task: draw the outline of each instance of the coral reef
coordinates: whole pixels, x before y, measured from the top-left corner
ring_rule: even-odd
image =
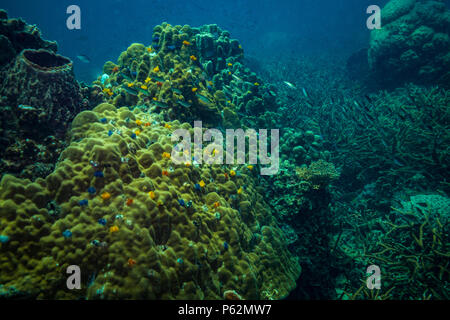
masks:
[[[6,11],[0,9],[0,64],[0,68],[12,61],[23,49],[45,49],[53,52],[57,52],[57,43],[55,42],[49,41],[42,39],[38,28],[34,25],[29,25],[20,19],[8,19]]]
[[[360,107],[362,117],[345,119],[339,124],[333,125],[336,130],[341,125],[341,133],[337,135],[338,151],[332,158],[333,162],[342,165],[341,182],[346,186],[353,188],[359,185],[363,189],[373,184],[373,191],[366,194],[369,206],[383,210],[388,211],[391,205],[390,200],[395,193],[405,189],[427,192],[434,190],[449,192],[449,186],[445,178],[448,170],[449,120],[448,104],[450,103],[448,91],[436,87],[424,88],[413,85],[409,85],[392,92],[381,92],[375,95],[371,95],[357,103]],[[350,129],[351,123],[354,128]],[[371,108],[367,111],[369,104]]]
[[[82,97],[79,86],[74,76],[72,62],[67,58],[56,54],[57,48],[56,42],[43,40],[36,26],[30,26],[20,19],[8,19],[5,11],[0,12],[0,43],[2,43],[0,57],[0,109],[3,115],[0,121],[0,151],[2,155],[0,162],[0,174],[11,173],[30,178],[43,177],[52,171],[59,154],[65,144],[65,133],[68,126],[76,114],[88,106],[87,100]]]
[[[449,87],[450,80],[450,53],[450,12],[443,2],[431,0],[424,1],[406,0],[392,0],[381,10],[382,25],[381,29],[372,30],[368,54],[369,67],[374,79],[384,86],[398,86],[405,82],[412,82],[422,84],[438,84]]]
[[[284,57],[263,64],[258,71],[265,82],[280,83],[276,90],[278,112],[259,119],[283,128],[280,141],[291,141],[285,145],[280,144],[281,156],[280,174],[265,185],[269,193],[269,202],[274,212],[278,212],[286,238],[293,244],[289,246],[299,256],[302,267],[302,274],[289,298],[314,299],[385,299],[395,297],[420,299],[422,295],[402,290],[406,284],[396,287],[394,278],[382,284],[382,290],[368,290],[365,283],[367,266],[374,263],[379,265],[380,261],[370,260],[365,255],[383,251],[377,241],[391,229],[390,223],[379,224],[387,220],[396,224],[401,223],[392,219],[396,214],[390,207],[398,207],[396,199],[412,196],[418,193],[439,193],[443,195],[450,192],[448,183],[449,115],[449,91],[435,86],[406,85],[393,91],[368,92],[363,83],[348,79],[348,70],[344,69],[345,63],[332,57],[299,57],[295,54],[291,59]],[[296,176],[296,168],[303,167],[302,172],[307,170],[307,165],[320,159],[333,163],[338,169],[340,176],[329,188],[313,189]],[[438,291],[431,298],[445,299],[444,289],[448,287],[448,273],[444,273],[442,279],[434,271],[423,273],[437,275],[438,281],[418,280]],[[318,145],[304,139],[306,131],[312,131],[311,137],[317,136]],[[412,229],[416,237],[419,233],[422,221]],[[401,235],[402,239],[416,240],[405,231]],[[406,254],[397,244],[395,253]],[[399,237],[395,235],[396,243],[404,244]],[[291,82],[293,86],[284,85],[284,81]],[[299,187],[300,182],[305,186],[304,191]],[[405,267],[414,265],[403,261]],[[420,257],[421,251],[416,249],[415,253]],[[353,67],[357,68],[358,61],[354,61]],[[428,289],[425,298],[432,292]],[[396,259],[393,254],[389,261]],[[418,282],[420,289],[425,287]],[[386,251],[381,257],[390,253]]]
[[[449,224],[450,199],[440,195],[416,195],[405,201],[401,201],[399,207],[393,207],[389,219],[369,219],[370,224],[366,224],[372,237],[363,239],[359,238],[342,243],[341,249],[354,259],[356,263],[363,265],[377,264],[383,271],[382,281],[383,285],[382,290],[376,290],[376,294],[367,289],[365,283],[361,286],[353,283],[353,291],[346,288],[343,293],[347,298],[356,299],[410,299],[421,300],[430,299],[447,300],[449,296],[448,280],[450,275],[449,264],[450,251]],[[351,251],[351,246],[359,241],[365,249],[362,251]]]
[[[178,127],[193,131],[188,123],[165,122],[160,115],[144,112],[137,108],[132,111],[125,107],[120,108],[104,103],[89,111],[83,111],[74,119],[70,133],[71,143],[62,153],[55,170],[44,179],[39,178],[34,182],[5,175],[0,184],[0,234],[8,237],[8,241],[0,244],[2,252],[0,266],[3,290],[10,293],[24,292],[29,296],[38,298],[141,299],[217,299],[234,296],[244,299],[283,298],[294,288],[300,269],[297,259],[287,250],[282,231],[265,203],[264,198],[256,185],[253,168],[244,166],[233,167],[217,165],[173,164],[170,158],[173,146],[170,133]],[[64,289],[66,267],[74,264],[81,267],[83,280],[82,290],[71,291]]]
[[[74,117],[82,108],[82,99],[79,86],[74,77],[72,63],[69,59],[44,49],[25,49],[15,58],[15,62],[1,72],[0,107],[5,115],[1,122],[1,132],[2,141],[0,148],[2,155],[0,166],[0,172],[16,173],[32,178],[39,176],[45,176],[51,169],[58,156],[58,152],[64,145],[64,138],[68,125]],[[34,167],[37,161],[41,167],[49,167],[44,170]]]
[[[231,39],[228,31],[223,31],[215,25],[209,25],[198,28],[187,26],[174,26],[164,23],[154,28],[152,45],[147,46],[137,43],[132,44],[127,50],[120,55],[116,63],[109,61],[103,66],[104,75],[93,83],[102,87],[106,101],[118,107],[130,105],[151,106],[154,111],[163,112],[166,120],[182,119],[188,122],[200,119],[208,126],[230,127],[235,128],[239,126],[239,116],[245,114],[254,116],[268,109],[276,107],[274,95],[269,86],[266,87],[256,75],[243,65],[243,49],[237,40]]]
[[[51,128],[55,131],[64,131],[75,115],[80,112],[81,98],[79,86],[74,77],[73,69],[73,65],[71,60],[47,50],[41,49],[37,50],[31,49],[25,49],[17,56],[14,64],[5,71],[0,94],[2,97],[2,104],[6,105],[17,106],[14,112],[18,120],[36,127],[36,125],[40,125],[39,132],[45,132],[46,127]],[[32,109],[37,117],[36,119],[24,119],[23,113],[28,114],[31,112],[24,112]],[[28,106],[28,108],[22,108],[19,106]]]

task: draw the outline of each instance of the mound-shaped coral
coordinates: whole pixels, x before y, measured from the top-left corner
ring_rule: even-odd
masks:
[[[450,82],[450,32],[450,13],[446,6],[443,2],[429,0],[425,1],[405,0],[391,0],[383,9],[381,13],[382,21],[382,29],[372,30],[368,57],[370,69],[375,79],[385,85],[398,85],[404,82],[433,83],[448,86]]]
[[[273,105],[274,98],[266,89],[256,75],[242,65],[243,49],[237,40],[230,38],[230,34],[215,25],[209,25],[195,28],[164,23],[154,28],[152,44],[148,46],[138,43],[133,44],[118,57],[117,64],[109,61],[103,66],[104,75],[93,83],[102,87],[106,101],[118,107],[132,105],[151,107],[158,112],[163,111],[166,120],[182,119],[188,122],[201,119],[208,126],[238,127],[239,123],[239,114],[258,114]]]
[[[40,298],[89,298],[210,299],[220,299],[232,289],[244,299],[283,298],[293,289],[300,270],[298,262],[286,248],[281,231],[254,182],[256,171],[252,166],[234,167],[232,174],[228,166],[187,164],[175,165],[170,159],[173,146],[171,135],[174,129],[183,128],[193,133],[191,125],[163,121],[159,115],[123,107],[118,109],[111,104],[101,104],[91,111],[84,111],[75,118],[72,124],[70,145],[61,155],[55,171],[46,177],[33,182],[5,175],[0,184],[0,233],[5,239],[1,244],[0,277],[3,291]],[[66,268],[70,265],[80,265],[83,280],[82,289],[72,291],[65,288]]]

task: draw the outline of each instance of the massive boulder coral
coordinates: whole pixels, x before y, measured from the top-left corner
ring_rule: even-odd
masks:
[[[381,10],[382,28],[372,31],[368,56],[370,71],[375,79],[385,86],[396,86],[406,82],[441,84],[448,87],[450,80],[450,24],[450,12],[444,3],[440,1],[392,0]]]
[[[243,49],[237,40],[231,39],[229,33],[214,25],[209,25],[198,28],[163,23],[154,28],[152,44],[147,46],[136,42],[119,56],[116,63],[109,61],[103,67],[104,74],[93,84],[102,88],[106,101],[118,107],[130,105],[145,106],[152,106],[154,111],[163,113],[166,120],[182,119],[188,122],[201,119],[208,126],[237,127],[240,113],[257,114],[274,105],[274,97],[256,76],[243,63]]]
[[[233,290],[245,299],[284,298],[293,288],[301,270],[297,260],[286,248],[285,234],[278,226],[255,182],[256,169],[251,166],[230,167],[221,165],[197,166],[195,162],[176,165],[170,159],[173,143],[170,138],[173,130],[184,128],[193,134],[193,129],[186,123],[164,121],[159,115],[125,107],[120,108],[104,103],[89,111],[83,111],[74,119],[70,133],[71,143],[62,154],[54,172],[33,182],[6,174],[0,182],[0,234],[5,240],[0,243],[0,283],[9,296],[25,296],[38,298],[141,299],[221,299]],[[66,289],[66,270],[69,265],[78,265],[82,272],[82,290]]]

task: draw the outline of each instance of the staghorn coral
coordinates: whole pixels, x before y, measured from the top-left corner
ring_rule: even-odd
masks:
[[[392,208],[392,213],[389,219],[381,219],[372,224],[370,230],[375,237],[372,241],[365,241],[365,251],[354,255],[355,263],[361,263],[367,265],[375,264],[380,266],[382,272],[382,289],[377,291],[376,295],[368,290],[364,289],[365,283],[351,294],[345,293],[351,299],[428,299],[447,300],[449,296],[449,280],[450,276],[449,261],[450,254],[449,223],[450,201],[447,197],[436,195],[414,195],[407,201],[401,201],[401,206]]]
[[[175,165],[169,160],[172,147],[170,133],[178,127],[193,131],[188,123],[165,122],[156,114],[150,115],[136,107],[133,111],[108,104],[101,104],[91,111],[84,111],[74,119],[70,133],[71,143],[62,153],[54,172],[43,179],[39,178],[34,182],[5,175],[0,184],[0,234],[8,236],[11,241],[1,244],[0,277],[3,290],[11,294],[25,292],[28,297],[65,299],[86,297],[90,299],[220,299],[233,289],[244,299],[259,299],[268,298],[263,293],[269,291],[273,293],[270,298],[281,299],[293,289],[300,270],[298,262],[286,248],[275,218],[265,206],[263,197],[255,186],[252,170],[245,167],[239,170],[239,174],[225,175],[229,168],[220,166]],[[81,266],[83,280],[82,290],[72,291],[65,289],[66,267],[73,264]]]
[[[448,71],[450,67],[450,13],[444,2],[429,0],[425,1],[405,0],[391,0],[382,10],[381,14],[382,22],[382,28],[371,32],[371,38],[368,53],[369,67],[374,79],[384,86],[397,86],[405,82],[441,84],[448,87],[450,75]]]

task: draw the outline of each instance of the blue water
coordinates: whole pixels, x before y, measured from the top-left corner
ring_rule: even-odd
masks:
[[[296,54],[331,53],[344,56],[367,45],[369,31],[366,27],[366,8],[374,2],[370,0],[321,1],[313,0],[232,0],[224,1],[216,0],[206,1],[194,0],[184,1],[176,0],[90,1],[86,0],[64,1],[27,1],[0,1],[0,6],[8,11],[10,17],[22,17],[28,23],[37,25],[46,39],[58,41],[59,53],[75,60],[75,72],[78,80],[90,82],[101,74],[103,63],[108,60],[114,61],[132,42],[150,44],[153,27],[163,22],[183,25],[200,26],[206,24],[217,24],[242,43],[247,56],[253,56],[261,58]],[[66,26],[66,8],[74,3],[81,8],[81,30],[68,30]],[[75,58],[81,54],[88,56],[91,60],[91,64],[86,64]],[[380,7],[388,1],[384,0],[376,2]]]

